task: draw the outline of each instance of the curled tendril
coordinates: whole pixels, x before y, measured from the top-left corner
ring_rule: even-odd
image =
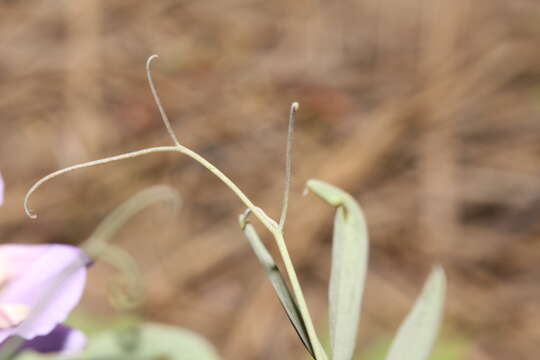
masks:
[[[36,219],[38,215],[32,212],[29,207],[29,201],[32,194],[42,185],[46,182],[58,176],[75,170],[99,165],[121,160],[137,157],[156,152],[161,152],[176,151],[177,147],[157,147],[144,149],[128,153],[92,161],[71,166],[52,173],[38,180],[28,191],[25,196],[24,203],[24,208],[25,212],[31,219]]]
[[[141,273],[135,260],[123,249],[110,243],[117,231],[136,215],[151,205],[162,201],[171,203],[175,214],[181,204],[181,200],[177,191],[169,186],[159,185],[150,187],[137,193],[113,210],[97,227],[89,238],[82,246],[89,257],[95,261],[102,260],[110,264],[118,270],[122,276],[112,289],[111,300],[114,306],[124,309],[131,309],[141,304],[144,298],[144,288]]]
[[[153,186],[141,191],[130,198],[120,205],[105,218],[97,227],[89,238],[82,246],[91,258],[99,257],[101,252],[107,247],[110,241],[119,229],[122,227],[137,214],[148,207],[158,202],[169,202],[173,207],[173,211],[175,214],[181,204],[180,196],[176,190],[168,186],[162,185]]]

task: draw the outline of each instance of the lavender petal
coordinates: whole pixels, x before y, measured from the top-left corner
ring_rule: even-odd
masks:
[[[86,267],[89,258],[78,248],[73,246],[53,244],[55,245],[8,245],[0,246],[0,266],[4,260],[8,264],[15,263],[16,274],[9,273],[11,277],[0,293],[0,303],[28,305],[31,309],[28,318],[16,327],[0,330],[0,342],[11,336],[16,335],[29,339],[50,333],[59,323],[63,322],[78,303],[84,290],[86,279]],[[75,270],[66,276],[66,269],[75,265]],[[55,292],[50,294],[52,288]]]

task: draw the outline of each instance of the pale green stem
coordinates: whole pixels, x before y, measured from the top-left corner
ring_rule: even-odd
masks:
[[[277,244],[289,278],[291,282],[293,292],[298,303],[299,309],[304,319],[307,331],[313,346],[316,360],[326,360],[327,357],[317,337],[309,311],[304,297],[283,236],[283,228],[287,211],[288,194],[290,181],[290,166],[292,138],[292,129],[295,113],[298,107],[298,103],[293,103],[291,107],[291,120],[289,126],[289,134],[287,154],[286,186],[280,224],[276,223],[273,219],[266,215],[264,211],[253,204],[249,198],[224,174],[217,168],[201,156],[188,148],[179,143],[173,131],[167,116],[161,104],[150,73],[150,63],[158,56],[154,55],[147,60],[146,67],[150,88],[168,132],[176,146],[155,147],[85,163],[63,169],[46,176],[33,185],[25,197],[24,205],[27,215],[32,218],[37,217],[30,212],[28,206],[29,198],[36,189],[45,182],[59,175],[73,170],[107,163],[119,160],[131,158],[157,152],[166,152],[175,151],[187,155],[199,163],[222,181],[254,214],[272,234]]]
[[[287,249],[285,241],[283,237],[283,230],[287,212],[291,173],[293,132],[295,116],[298,106],[296,102],[292,104],[290,113],[288,135],[284,198],[282,208],[279,225],[259,208],[255,206],[243,192],[225,175],[218,169],[201,156],[180,144],[177,139],[173,131],[165,111],[161,104],[151,76],[150,65],[152,61],[158,55],[153,55],[148,60],[146,66],[148,81],[155,101],[167,129],[171,137],[177,146],[179,151],[191,157],[205,167],[227,185],[254,214],[273,235],[285,264],[286,270],[292,285],[294,294],[298,303],[300,312],[304,318],[308,334],[312,341],[316,359],[319,360],[326,360],[326,355],[318,339],[298,280]]]
[[[22,337],[18,336],[14,336],[6,339],[1,348],[0,353],[0,360],[10,360],[16,357],[18,351],[25,341]]]
[[[154,147],[94,161],[76,165],[60,170],[48,175],[41,179],[32,186],[25,197],[25,210],[32,219],[38,217],[31,213],[28,207],[30,197],[42,184],[51,179],[64,173],[78,169],[136,157],[159,152],[178,152],[187,155],[199,163],[223,182],[253,213],[271,233],[275,239],[286,269],[289,278],[291,282],[293,292],[298,303],[299,309],[305,320],[306,328],[313,344],[315,355],[317,360],[322,360],[326,359],[326,355],[319,341],[304,297],[294,268],[291,261],[281,229],[275,221],[265,214],[263,210],[253,204],[251,200],[240,190],[236,184],[216,167],[201,156],[188,148],[181,145],[174,146]]]
[[[278,247],[278,249],[282,258],[289,278],[291,282],[292,289],[298,304],[299,310],[304,318],[307,332],[312,343],[315,359],[320,360],[326,360],[327,356],[325,351],[322,346],[314,328],[313,322],[308,309],[307,304],[305,299],[287,248],[283,235],[280,229],[273,229],[267,228],[273,235]]]
[[[70,172],[79,169],[108,163],[120,160],[138,157],[141,156],[152,153],[163,152],[177,151],[177,146],[163,146],[161,147],[154,147],[119,155],[97,160],[71,166],[52,173],[40,179],[30,188],[25,197],[24,202],[24,208],[27,215],[34,220],[38,216],[31,212],[28,205],[30,196],[44,183],[62,174]]]
[[[305,320],[306,328],[311,340],[316,343],[313,344],[316,359],[321,360],[326,359],[326,355],[319,341],[299,282],[289,254],[281,228],[276,222],[265,214],[263,210],[255,206],[251,201],[227,176],[201,156],[189,149],[180,145],[178,151],[192,158],[206,168],[228,186],[237,196],[253,213],[272,234],[278,246],[279,251],[282,258],[289,278],[291,282],[293,292],[296,298],[301,313]]]

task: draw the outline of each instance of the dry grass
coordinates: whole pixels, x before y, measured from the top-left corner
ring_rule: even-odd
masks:
[[[468,359],[531,359],[540,345],[540,267],[540,87],[540,6],[535,0],[483,0],[298,2],[229,0],[224,2],[188,1],[51,2],[31,0],[3,2],[0,6],[0,79],[0,166],[8,185],[7,201],[0,218],[2,241],[80,243],[107,212],[131,194],[151,184],[168,183],[179,189],[185,205],[174,220],[163,210],[148,211],[125,229],[118,241],[134,253],[146,273],[149,298],[143,312],[150,318],[189,327],[208,336],[228,359],[297,359],[302,350],[235,222],[243,207],[218,181],[188,159],[159,155],[83,171],[52,181],[34,197],[33,206],[41,215],[35,222],[23,217],[22,197],[33,181],[52,170],[78,162],[168,142],[145,82],[144,62],[153,52],[161,55],[154,68],[154,79],[180,139],[229,174],[261,206],[277,217],[281,198],[287,112],[291,101],[300,101],[295,154],[295,179],[286,234],[292,254],[320,327],[324,329],[332,212],[315,199],[299,197],[304,181],[312,177],[330,181],[355,194],[366,212],[371,232],[371,264],[361,332],[363,347],[394,330],[411,303],[432,263],[442,263],[450,275],[446,325],[471,339],[473,346]],[[109,269],[96,267],[85,302],[96,311],[107,311],[101,274]]]

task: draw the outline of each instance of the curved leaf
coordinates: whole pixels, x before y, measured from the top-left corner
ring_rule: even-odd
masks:
[[[351,360],[354,353],[362,298],[367,270],[368,256],[368,239],[367,228],[363,214],[356,201],[348,194],[335,186],[316,180],[310,180],[307,184],[308,189],[330,204],[337,207],[334,226],[331,273],[329,289],[330,319],[333,360]]]
[[[245,215],[241,215],[239,219],[240,225],[254,252],[259,261],[263,266],[266,273],[290,321],[308,352],[314,357],[314,352],[306,328],[305,323],[297,304],[275,261],[265,246],[260,239],[253,226],[247,220]]]

